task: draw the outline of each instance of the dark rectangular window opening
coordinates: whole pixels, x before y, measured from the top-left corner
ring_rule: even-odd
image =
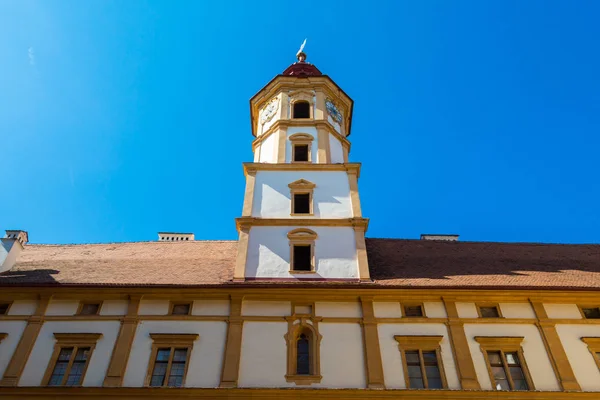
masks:
[[[299,101],[294,103],[293,108],[293,117],[294,119],[301,118],[310,118],[310,106],[309,102],[305,101]]]
[[[302,193],[300,194],[294,194],[294,200],[293,198],[294,205],[293,214],[310,214],[310,193]]]
[[[6,315],[8,311],[10,304],[11,303],[0,303],[0,315]]]
[[[96,315],[99,313],[100,305],[99,303],[87,303],[83,304],[80,311],[80,315]]]
[[[600,319],[600,307],[596,307],[592,308],[582,308],[583,313],[586,319]]]
[[[416,305],[412,306],[405,306],[404,308],[406,318],[407,317],[423,317],[423,310],[421,305]]]
[[[482,318],[499,318],[500,316],[498,308],[494,306],[489,306],[485,307],[480,307],[480,313]]]
[[[308,162],[309,160],[309,148],[307,144],[303,144],[303,145],[298,144],[293,146],[293,161],[298,162]]]
[[[187,303],[183,304],[177,304],[173,305],[173,306],[171,314],[174,315],[189,315],[191,307],[191,304]]]
[[[312,264],[311,245],[293,245],[293,270],[298,271],[312,271]]]

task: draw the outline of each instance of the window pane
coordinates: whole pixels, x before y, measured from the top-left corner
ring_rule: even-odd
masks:
[[[58,361],[67,361],[67,363],[70,359],[70,357],[74,349],[75,348],[62,348],[60,351],[58,359]]]
[[[405,354],[407,362],[407,364],[413,364],[420,365],[420,361],[419,356],[417,351],[406,351]]]
[[[68,365],[68,361],[61,361],[57,362],[50,378],[49,383],[50,386],[60,385],[66,372],[66,369]]]
[[[78,385],[81,383],[83,371],[85,365],[85,361],[74,361],[73,363],[65,384],[67,386],[71,386]]]
[[[422,307],[419,305],[415,306],[406,306],[405,309],[405,313],[407,317],[419,317],[423,316]]]
[[[519,364],[518,354],[516,353],[505,353],[507,364],[512,365],[519,365],[520,363]]]
[[[310,194],[306,193],[301,193],[303,194],[294,194],[294,208],[293,212],[297,214],[306,214],[310,213]]]
[[[166,348],[164,349],[159,349],[158,348],[156,361],[168,361],[170,354],[170,348]]]
[[[297,341],[297,347],[296,374],[301,375],[310,375],[310,345],[309,338],[305,334],[301,334]]]
[[[488,359],[491,365],[497,365],[501,366],[502,365],[502,361],[500,352],[488,352]]]
[[[420,366],[410,366],[410,365],[406,368],[408,368],[408,376],[411,378],[421,378],[422,376],[422,374]]]
[[[410,384],[410,388],[420,389],[424,388],[424,383],[422,379],[418,378],[410,378],[409,380]]]
[[[172,315],[188,315],[190,311],[190,304],[176,304],[175,306],[174,304],[172,311]]]
[[[423,357],[425,364],[432,364],[437,365],[437,357],[436,352],[432,351],[425,351],[421,354],[423,354]]]
[[[428,380],[432,378],[439,378],[440,376],[440,372],[438,367],[436,366],[426,366],[425,369]]]
[[[173,362],[185,362],[187,357],[187,349],[176,349],[174,353]]]
[[[294,245],[293,250],[293,258],[294,256],[293,265],[293,269],[300,271],[311,271],[312,267],[311,258],[311,245]]]
[[[173,387],[181,387],[183,382],[183,376],[170,376],[168,382],[168,386]]]
[[[442,389],[443,387],[442,383],[441,378],[429,378],[428,376],[428,388],[431,389]]]
[[[529,390],[527,383],[524,379],[520,380],[513,380],[515,386],[514,390]]]
[[[583,308],[583,312],[585,317],[589,319],[600,319],[600,309],[599,307],[596,307],[592,308]]]
[[[491,367],[492,373],[494,377],[496,380],[501,379],[507,379],[505,369],[504,371],[504,367]]]
[[[513,380],[524,380],[525,378],[522,370],[520,366],[516,366],[512,367],[509,367],[510,373]]]
[[[90,350],[90,348],[79,348],[76,355],[75,360],[76,361],[86,361],[88,358]]]
[[[496,380],[496,390],[510,390],[510,388],[509,384],[507,380]]]
[[[153,375],[150,382],[150,386],[157,387],[162,386],[164,380],[164,376],[155,376]]]
[[[480,307],[480,312],[482,317],[485,318],[497,318],[500,316],[497,307]]]

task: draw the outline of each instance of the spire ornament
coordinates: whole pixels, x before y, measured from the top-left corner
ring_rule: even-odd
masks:
[[[303,62],[305,61],[307,57],[305,53],[303,51],[307,41],[307,39],[305,38],[298,51],[296,55],[297,58],[299,62]]]

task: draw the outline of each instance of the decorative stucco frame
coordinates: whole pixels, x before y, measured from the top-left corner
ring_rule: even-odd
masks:
[[[86,372],[89,366],[97,342],[103,335],[100,333],[53,333],[56,341],[53,353],[47,367],[42,381],[44,385],[48,385],[57,362],[60,353],[63,348],[73,348],[70,358],[61,383],[59,386],[63,386],[68,378],[70,372],[76,355],[79,348],[84,347],[89,347],[90,351],[82,372],[80,384],[76,386],[81,386],[85,378]]]

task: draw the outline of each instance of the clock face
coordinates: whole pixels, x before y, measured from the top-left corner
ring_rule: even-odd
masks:
[[[328,112],[334,120],[340,124],[341,124],[343,118],[341,113],[335,105],[331,100],[327,99],[326,102],[326,107]]]
[[[274,99],[270,101],[264,109],[261,116],[260,120],[262,125],[272,119],[278,109],[279,104],[279,100],[278,98],[274,98]]]

